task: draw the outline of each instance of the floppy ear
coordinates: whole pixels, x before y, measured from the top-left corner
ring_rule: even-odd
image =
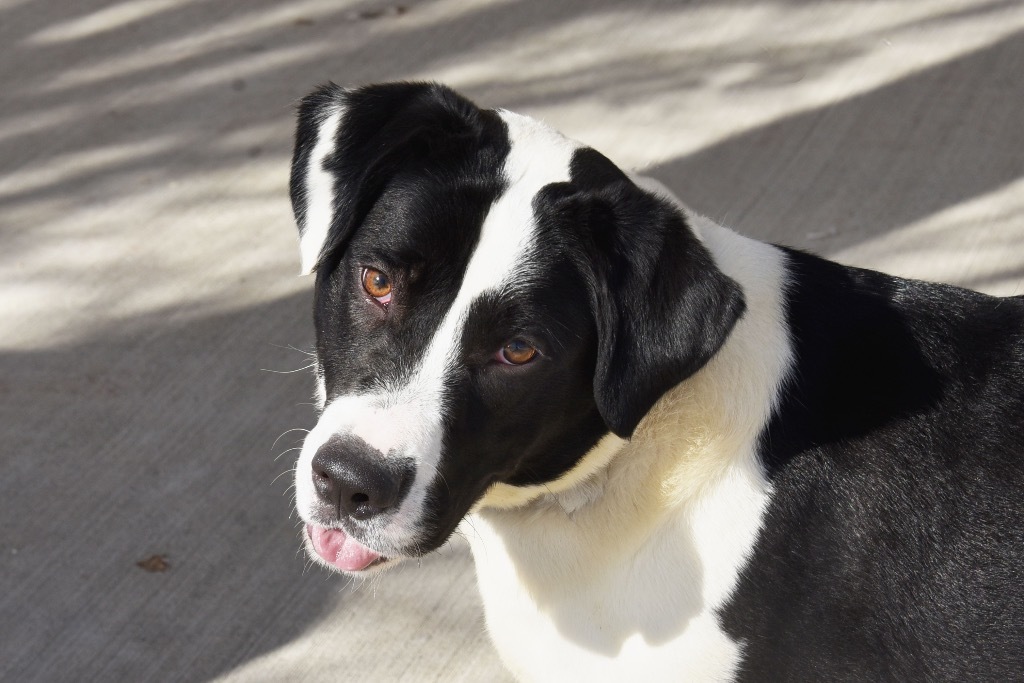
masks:
[[[346,90],[332,83],[322,86],[304,98],[299,107],[290,181],[290,195],[299,233],[302,275],[312,273],[326,256],[345,245],[387,183],[402,163],[437,152],[439,139],[450,140],[479,133],[481,112],[474,104],[440,84],[399,82]]]
[[[718,351],[746,307],[738,284],[718,269],[708,250],[694,234],[678,207],[637,187],[609,161],[592,150],[583,150],[574,161],[573,182],[589,186],[586,217],[593,271],[592,302],[596,314],[598,345],[594,392],[597,407],[609,428],[624,439],[632,435],[638,423],[664,393],[700,369]]]
[[[335,178],[327,163],[334,158],[341,121],[345,113],[347,93],[332,82],[304,97],[299,107],[290,178],[290,198],[299,233],[301,265],[301,275],[310,274],[315,268],[334,223],[336,198],[335,193]]]

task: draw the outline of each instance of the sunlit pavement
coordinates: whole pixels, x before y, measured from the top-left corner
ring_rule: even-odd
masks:
[[[482,103],[535,114],[629,167],[641,167],[670,184],[693,207],[752,236],[809,249],[845,262],[1007,294],[1024,292],[1024,9],[1018,0],[903,2],[644,2],[405,0],[393,3],[172,0],[96,1],[5,0],[0,2],[0,634],[0,681],[332,680],[499,681],[506,678],[486,638],[470,560],[460,538],[435,555],[359,586],[306,566],[291,506],[289,470],[303,432],[314,422],[306,354],[311,340],[309,278],[301,278],[286,186],[294,104],[313,85],[331,79],[346,85],[398,78],[446,80]]]

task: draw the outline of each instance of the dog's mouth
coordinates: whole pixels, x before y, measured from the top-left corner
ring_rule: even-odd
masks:
[[[329,565],[341,571],[349,573],[360,572],[384,563],[388,559],[367,547],[340,529],[326,528],[311,524],[306,524],[306,533],[312,548],[319,558]]]

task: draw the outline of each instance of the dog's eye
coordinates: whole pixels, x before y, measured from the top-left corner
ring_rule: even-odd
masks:
[[[366,268],[363,270],[362,283],[365,291],[369,294],[381,304],[387,306],[392,297],[392,285],[388,276],[384,273],[378,270],[371,268]]]
[[[538,352],[538,350],[527,342],[521,339],[514,339],[503,346],[497,355],[497,359],[501,362],[510,365],[522,365],[529,362],[534,359]]]

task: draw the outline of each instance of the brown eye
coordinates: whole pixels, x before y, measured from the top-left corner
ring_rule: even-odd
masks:
[[[498,358],[501,362],[512,365],[522,365],[532,360],[538,353],[537,349],[524,340],[518,339],[514,339],[505,345],[498,354]]]
[[[390,280],[386,274],[378,270],[370,268],[366,268],[363,272],[362,282],[365,291],[377,300],[381,304],[386,305],[390,302],[392,290],[392,285]]]

